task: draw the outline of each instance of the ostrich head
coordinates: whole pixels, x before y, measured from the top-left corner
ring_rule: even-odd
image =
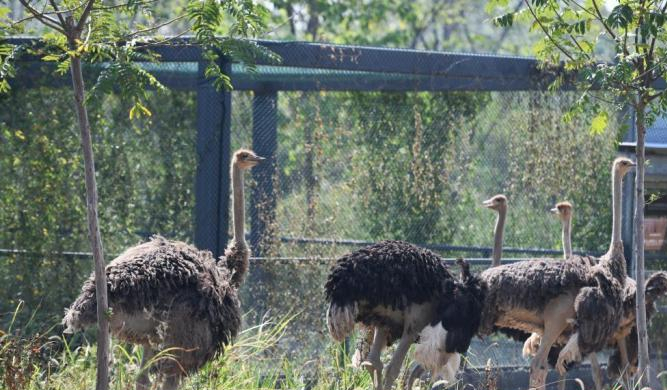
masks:
[[[636,164],[636,163],[630,159],[625,157],[619,157],[615,159],[614,164],[614,169],[619,171],[622,176],[623,176],[630,170],[637,165]]]
[[[252,150],[246,149],[240,149],[235,152],[233,156],[232,163],[237,166],[241,169],[249,169],[255,166],[266,158],[256,155]]]
[[[567,220],[571,218],[572,212],[572,205],[570,202],[564,201],[566,202],[560,202],[555,205],[555,207],[550,210],[553,214],[557,216],[562,220]]]
[[[497,211],[504,210],[507,208],[507,200],[506,196],[499,194],[483,202],[483,206]]]

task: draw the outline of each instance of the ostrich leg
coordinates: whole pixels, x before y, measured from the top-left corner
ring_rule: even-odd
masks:
[[[552,345],[566,328],[568,324],[567,319],[572,317],[574,314],[571,303],[573,301],[572,297],[566,295],[556,299],[549,303],[545,309],[544,314],[545,323],[544,332],[541,338],[539,347],[537,352],[531,363],[530,370],[530,381],[529,388],[544,390],[546,378],[548,371],[547,358]]]
[[[351,363],[354,368],[360,368],[362,363],[369,352],[370,346],[373,341],[374,335],[371,328],[364,325],[362,325],[358,331],[357,342],[355,350],[351,360]]]
[[[426,371],[419,363],[413,362],[404,374],[401,388],[404,390],[412,390],[415,381],[421,377]]]
[[[417,337],[418,333],[413,331],[409,331],[406,327],[406,330],[403,334],[389,364],[388,364],[386,369],[384,386],[386,390],[391,390],[394,383],[400,372],[400,369],[407,353],[410,347]]]
[[[161,390],[177,390],[181,380],[181,375],[177,374],[178,375],[170,375],[165,377],[164,380]]]
[[[146,343],[143,347],[143,354],[140,369],[140,373],[137,379],[136,390],[148,390],[151,386],[149,375],[149,369],[148,365],[150,361],[155,355],[155,351]]]
[[[602,390],[603,384],[603,380],[601,368],[597,358],[597,354],[594,352],[590,354],[589,353],[588,357],[591,364],[592,376],[596,390]]]
[[[374,385],[375,390],[382,390],[382,375],[383,365],[380,358],[382,351],[387,344],[387,338],[388,334],[387,330],[381,327],[376,327],[375,330],[373,342],[366,361],[361,364],[371,375]]]
[[[630,368],[628,355],[627,350],[627,346],[625,338],[621,338],[618,342],[618,348],[620,352],[621,362],[623,368],[622,371],[622,382],[625,388],[630,388],[630,376],[629,372],[628,372]]]

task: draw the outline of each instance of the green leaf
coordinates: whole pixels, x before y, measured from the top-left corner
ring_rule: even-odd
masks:
[[[514,14],[512,13],[508,13],[494,18],[493,22],[496,26],[505,27],[511,27],[513,24],[514,18]]]
[[[590,130],[593,135],[598,135],[604,133],[605,130],[608,124],[608,113],[605,111],[600,111],[592,120]]]
[[[607,23],[612,27],[617,28],[625,28],[632,22],[633,14],[633,10],[629,5],[625,4],[620,4],[614,7],[607,19]]]

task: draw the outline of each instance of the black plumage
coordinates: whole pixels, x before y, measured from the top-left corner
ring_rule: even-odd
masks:
[[[381,305],[400,310],[412,303],[422,303],[433,300],[434,292],[442,294],[451,294],[455,287],[455,280],[440,257],[431,251],[400,241],[384,241],[352,252],[340,258],[331,270],[325,285],[326,302],[332,302],[342,307],[356,302],[372,307]]]
[[[384,241],[358,250],[341,257],[332,268],[325,285],[325,294],[329,307],[327,315],[327,322],[330,333],[334,339],[341,340],[353,331],[355,322],[376,329],[376,336],[385,332],[386,339],[372,343],[376,346],[376,353],[372,347],[368,359],[378,371],[382,371],[379,356],[380,343],[389,344],[400,338],[401,342],[387,370],[385,387],[390,388],[407,350],[406,346],[412,343],[425,326],[441,322],[446,332],[445,349],[452,353],[466,351],[481,319],[484,289],[479,279],[470,274],[466,264],[461,262],[463,269],[463,280],[459,280],[451,274],[443,259],[433,252],[402,241]],[[377,390],[383,387],[376,383]]]
[[[440,322],[447,332],[445,343],[446,352],[452,352],[465,353],[469,347],[472,339],[476,334],[481,322],[481,315],[486,293],[486,286],[477,275],[471,274],[468,263],[459,258],[457,262],[461,268],[461,283],[456,283],[453,294],[443,294],[439,300],[436,309],[436,317],[431,323],[432,327]]]

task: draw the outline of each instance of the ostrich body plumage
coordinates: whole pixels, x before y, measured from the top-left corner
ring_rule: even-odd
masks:
[[[110,323],[112,334],[123,341],[146,345],[158,350],[173,348],[178,363],[171,359],[162,359],[159,364],[161,373],[176,375],[183,369],[188,372],[198,369],[209,360],[236,336],[241,326],[241,312],[236,290],[232,285],[233,275],[236,271],[228,268],[215,260],[209,251],[202,251],[182,242],[170,241],[155,235],[149,241],[130,248],[107,265],[106,270],[109,301],[112,312]],[[93,275],[84,284],[80,295],[66,312],[63,322],[69,331],[81,330],[96,323],[96,294]]]
[[[400,338],[399,349],[403,355],[399,358],[395,355],[387,369],[387,388],[393,382],[408,346],[414,341],[421,330],[428,324],[442,323],[447,332],[443,347],[450,353],[466,351],[474,334],[476,326],[471,330],[470,324],[479,324],[483,293],[477,277],[471,277],[465,282],[461,282],[452,275],[442,258],[430,251],[402,241],[384,241],[355,251],[340,258],[333,267],[324,286],[328,305],[327,322],[330,333],[334,339],[341,340],[354,330],[355,324],[360,323],[367,327],[375,329],[376,340],[379,334],[383,335],[382,343],[388,345]],[[379,351],[372,352],[378,341],[374,340],[368,360],[379,359]]]
[[[564,260],[542,259],[529,260],[505,265],[485,270],[480,276],[486,285],[487,290],[482,317],[482,325],[479,330],[479,335],[487,335],[501,328],[507,328],[527,332],[544,333],[542,314],[547,305],[556,299],[570,299],[574,308],[574,321],[571,329],[579,329],[579,348],[583,354],[602,349],[618,327],[623,304],[624,282],[626,278],[625,268],[616,265],[624,260],[618,245],[605,260],[597,262],[591,257]]]
[[[353,320],[368,326],[383,326],[391,329],[391,336],[388,344],[400,337],[403,331],[402,314],[410,305],[425,305],[435,318],[435,310],[446,318],[445,328],[449,330],[451,325],[464,327],[456,331],[463,331],[468,328],[469,324],[459,324],[452,312],[462,309],[460,305],[473,305],[481,300],[466,296],[469,290],[452,275],[444,261],[433,252],[402,241],[384,241],[358,250],[340,258],[332,269],[325,285],[326,298],[332,308],[351,307],[357,314]],[[470,340],[458,342],[451,340],[452,350],[463,351],[467,350]],[[344,338],[352,329],[348,332],[334,338],[338,340]],[[339,332],[332,330],[332,335]]]

